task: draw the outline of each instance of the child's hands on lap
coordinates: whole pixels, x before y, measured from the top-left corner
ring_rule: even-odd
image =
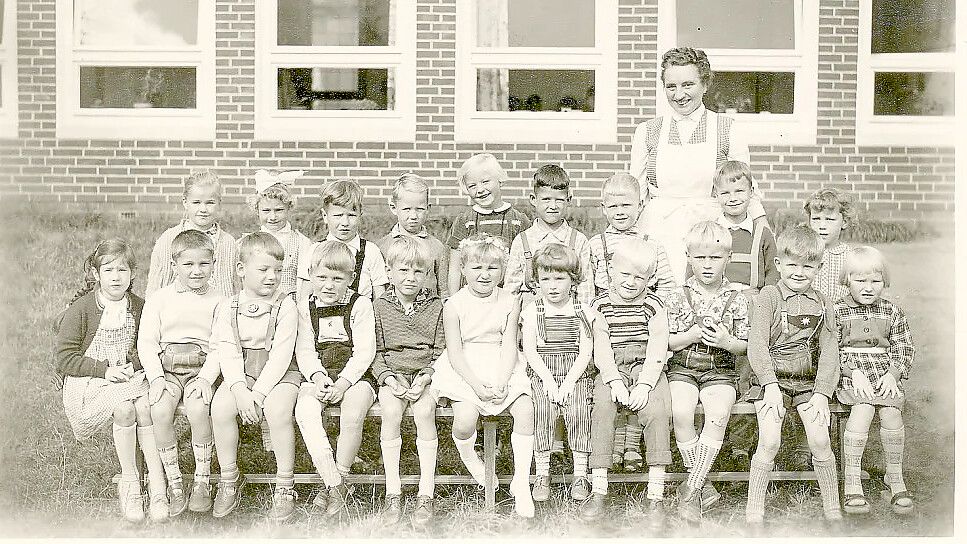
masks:
[[[565,378],[558,388],[557,403],[564,406],[570,403],[574,395],[576,387],[576,383]]]
[[[232,386],[231,390],[234,394],[238,411],[243,423],[248,424],[258,423],[261,419],[261,411],[255,400],[256,395],[247,387],[241,381]]]
[[[643,383],[636,383],[630,391],[627,406],[636,412],[646,407],[652,387],[650,385]]]
[[[410,387],[406,391],[403,398],[412,402],[416,402],[421,397],[431,381],[431,377],[429,375],[423,374],[414,379],[414,380]]]
[[[825,396],[818,393],[814,393],[808,402],[802,405],[800,412],[803,419],[812,421],[816,423],[820,423],[828,427],[830,423],[830,413],[828,403],[829,399]]]
[[[771,410],[776,421],[781,421],[784,417],[786,411],[783,402],[782,394],[777,383],[773,383],[765,386],[763,400],[755,402],[756,411],[763,416],[767,415]]]
[[[611,393],[611,397],[612,401],[624,405],[628,405],[629,401],[629,392],[622,379],[616,379],[609,382]]]
[[[685,333],[687,335],[688,343],[691,344],[698,343],[702,341],[703,337],[703,329],[698,323],[694,323]]]
[[[860,369],[854,369],[851,374],[852,386],[852,391],[854,395],[861,399],[872,400],[875,394],[874,388],[866,375]]]
[[[165,391],[168,391],[174,398],[174,393],[171,388],[163,377],[157,377],[149,383],[149,404],[155,404],[160,401]]]
[[[106,369],[104,377],[108,382],[117,383],[127,381],[134,375],[134,368],[129,362],[124,364],[115,366],[110,366]]]
[[[403,398],[406,394],[408,390],[406,385],[402,381],[402,380],[395,375],[390,375],[383,383],[389,388],[393,395],[399,398]]]
[[[492,402],[495,395],[495,392],[491,386],[487,384],[476,384],[471,386],[474,392],[482,402]]]
[[[558,385],[553,379],[547,380],[542,379],[542,383],[545,391],[549,399],[554,403],[559,403],[560,394]]]
[[[899,388],[896,378],[893,374],[888,372],[877,381],[876,388],[877,392],[884,397],[901,398],[903,394]]]
[[[204,404],[209,405],[211,404],[212,396],[212,389],[210,384],[204,378],[196,377],[187,384],[184,394],[185,398],[199,398],[203,400]]]
[[[328,397],[325,401],[334,404],[341,402],[345,393],[350,386],[348,381],[344,379],[339,379],[329,388]]]
[[[490,386],[493,396],[491,402],[499,405],[505,401],[509,393],[508,388],[506,384],[500,386],[496,386],[492,385]]]
[[[711,326],[707,328],[701,328],[701,341],[706,345],[723,349],[727,349],[731,342],[732,335],[726,327],[719,323],[711,323]]]
[[[333,384],[332,380],[329,376],[320,372],[313,375],[313,383],[315,387],[314,395],[317,400],[321,401],[325,401]]]

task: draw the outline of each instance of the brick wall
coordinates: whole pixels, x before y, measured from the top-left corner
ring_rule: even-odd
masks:
[[[312,182],[347,175],[361,180],[371,201],[383,201],[392,179],[405,171],[415,171],[433,180],[432,200],[441,206],[465,204],[454,185],[456,167],[471,154],[482,151],[493,152],[510,171],[509,197],[523,198],[532,169],[547,162],[561,163],[574,177],[578,205],[594,205],[601,180],[614,171],[628,168],[631,138],[635,125],[655,115],[656,42],[658,11],[655,0],[619,0],[618,99],[618,144],[605,145],[517,144],[455,144],[454,139],[454,109],[456,0],[419,0],[417,8],[417,133],[415,142],[316,142],[254,141],[255,45],[255,0],[216,0],[216,137],[214,141],[66,140],[55,137],[55,0],[19,0],[17,26],[20,139],[0,141],[0,200],[55,204],[83,203],[108,209],[158,210],[157,205],[175,207],[180,198],[182,178],[195,169],[212,168],[224,179],[228,204],[241,203],[247,178],[257,168],[307,168]],[[855,142],[858,0],[820,0],[818,125],[815,146],[753,146],[752,160],[770,207],[796,207],[805,195],[828,183],[854,192],[863,209],[880,217],[921,218],[947,225],[953,218],[954,148],[856,146]],[[305,183],[298,190],[313,195],[315,183]]]

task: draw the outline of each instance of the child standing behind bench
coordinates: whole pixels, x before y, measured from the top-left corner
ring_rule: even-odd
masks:
[[[880,437],[885,459],[885,483],[890,487],[892,511],[899,515],[911,513],[914,506],[913,498],[906,489],[902,473],[905,433],[901,411],[906,399],[901,383],[908,377],[915,351],[911,332],[903,311],[893,303],[881,297],[884,288],[889,287],[890,279],[884,256],[877,250],[868,246],[860,246],[847,255],[842,272],[841,281],[848,290],[848,295],[834,304],[839,340],[842,381],[836,397],[845,405],[852,406],[843,437],[844,459],[844,510],[849,514],[865,514],[870,512],[870,506],[863,494],[861,478],[861,462],[873,417],[877,411],[880,417]]]
[[[670,397],[667,380],[663,370],[667,349],[667,315],[662,301],[649,286],[657,261],[656,246],[639,238],[629,238],[616,244],[609,262],[609,291],[592,300],[592,308],[604,317],[595,329],[594,363],[600,372],[594,380],[592,419],[592,453],[590,461],[592,473],[592,495],[580,511],[581,517],[591,520],[600,518],[605,512],[614,423],[619,403],[632,411],[644,426],[648,469],[647,504],[650,528],[658,529],[662,526],[664,517],[662,506],[665,482],[665,468],[671,461],[669,422],[670,418]]]
[[[688,263],[692,273],[681,290],[670,295],[667,301],[669,320],[669,349],[674,352],[668,363],[668,375],[676,440],[689,476],[679,489],[679,513],[686,519],[693,522],[701,519],[702,511],[718,499],[718,493],[706,477],[721,448],[732,409],[737,397],[737,383],[736,356],[746,352],[749,326],[748,299],[723,275],[731,255],[732,239],[727,229],[712,220],[695,224],[685,236]],[[704,410],[704,424],[699,437],[695,428],[695,410],[700,401]]]
[[[759,431],[758,445],[751,461],[746,522],[759,525],[763,524],[765,496],[773,461],[780,447],[782,422],[788,407],[796,407],[804,427],[822,497],[825,519],[833,522],[842,519],[839,502],[836,463],[829,436],[830,413],[828,403],[836,388],[839,374],[839,357],[834,328],[834,314],[832,304],[812,286],[823,255],[824,243],[818,234],[805,225],[787,228],[778,236],[776,264],[781,278],[775,286],[766,286],[755,299],[748,345],[749,360],[755,375],[754,383],[748,395],[755,405]]]
[[[398,220],[389,233],[377,242],[384,257],[393,241],[401,237],[407,236],[415,239],[425,246],[430,259],[430,266],[427,271],[426,286],[435,295],[444,300],[450,296],[448,281],[449,249],[438,239],[428,232],[426,221],[430,207],[429,200],[429,188],[423,177],[410,173],[401,176],[394,187],[390,202],[390,209]]]
[[[340,240],[327,240],[316,245],[308,265],[312,290],[298,296],[299,322],[296,349],[298,368],[309,382],[301,385],[295,410],[295,416],[308,451],[325,486],[316,496],[312,504],[328,518],[344,514],[347,499],[353,490],[342,480],[348,474],[362,439],[363,422],[375,399],[375,382],[369,371],[375,355],[375,319],[372,301],[350,290],[357,261],[347,245]],[[324,409],[329,405],[340,405],[340,429],[335,460],[322,418]]]
[[[535,516],[529,477],[534,441],[534,411],[530,395],[530,383],[525,372],[526,362],[518,357],[519,299],[497,285],[504,273],[507,257],[506,247],[500,239],[486,234],[478,234],[461,242],[458,263],[467,283],[444,304],[444,323],[447,348],[435,364],[432,386],[443,397],[453,400],[453,440],[462,460],[477,483],[485,486],[485,465],[474,449],[477,423],[480,415],[498,415],[508,409],[513,417],[513,431],[511,438],[514,462],[514,476],[509,489],[514,498],[515,510],[520,516],[529,518]]]
[[[593,351],[592,324],[599,316],[577,299],[575,290],[581,278],[581,268],[577,252],[556,242],[542,247],[533,257],[530,275],[536,278],[540,295],[521,312],[523,353],[528,362],[535,416],[535,447],[536,477],[533,487],[534,501],[546,501],[550,494],[550,463],[553,435],[559,415],[563,414],[567,430],[567,438],[573,456],[574,478],[570,490],[571,498],[579,502],[587,499],[591,491],[587,475],[589,457],[591,450],[591,406],[593,383],[589,367]]]
[[[803,206],[809,220],[809,226],[817,233],[824,243],[821,265],[816,275],[814,287],[831,301],[838,301],[847,294],[847,288],[840,283],[841,273],[847,255],[852,247],[841,240],[842,231],[856,225],[856,210],[849,195],[835,188],[824,188],[811,195]]]
[[[285,258],[279,282],[279,290],[284,293],[295,293],[299,285],[298,271],[303,268],[300,264],[310,258],[312,242],[304,234],[293,227],[290,220],[290,215],[293,204],[293,198],[289,187],[304,174],[302,170],[281,172],[260,170],[255,173],[255,185],[256,193],[252,199],[259,220],[260,230],[274,236],[284,248]]]
[[[400,236],[392,241],[387,249],[386,256],[391,287],[374,303],[376,322],[376,356],[371,370],[379,385],[379,403],[382,410],[381,427],[381,446],[386,482],[386,495],[382,518],[391,524],[399,521],[403,513],[401,498],[400,457],[402,442],[400,427],[405,408],[411,405],[416,428],[416,448],[419,456],[420,478],[416,507],[411,516],[412,522],[419,527],[431,521],[434,513],[433,500],[438,441],[435,421],[436,399],[428,387],[433,373],[433,364],[445,349],[442,302],[425,284],[434,261],[430,249],[416,237]]]
[[[211,350],[203,374],[211,367],[220,371],[223,381],[214,394],[211,403],[214,436],[221,474],[213,507],[213,517],[220,518],[232,512],[240,503],[240,475],[237,464],[239,437],[237,417],[245,424],[257,424],[264,418],[268,424],[277,466],[276,487],[268,517],[275,521],[284,521],[293,515],[295,498],[294,479],[295,438],[293,412],[302,376],[293,361],[298,322],[296,305],[290,293],[279,290],[286,252],[272,234],[259,232],[244,236],[240,242],[238,270],[242,285],[240,294],[222,301],[216,311],[211,340]]]
[[[211,508],[210,479],[213,444],[209,405],[203,391],[209,391],[217,374],[196,379],[209,351],[209,346],[215,307],[222,298],[209,283],[215,258],[214,244],[208,235],[198,230],[186,230],[175,236],[170,245],[175,282],[149,295],[143,310],[137,345],[140,358],[150,385],[149,399],[156,440],[167,477],[170,516],[178,516],[187,508],[194,512],[205,512]],[[191,429],[192,447],[195,459],[195,470],[190,498],[185,495],[179,463],[174,421],[176,409],[182,398]]]

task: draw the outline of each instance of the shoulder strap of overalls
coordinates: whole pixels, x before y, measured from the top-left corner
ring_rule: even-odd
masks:
[[[308,302],[310,319],[311,324],[314,334],[313,340],[313,344],[317,344],[319,337],[319,325],[317,312],[317,307],[311,294]]]
[[[533,257],[526,234],[526,231],[522,231],[520,235],[523,248],[524,264],[524,287],[531,289],[534,283],[533,271],[532,266]]]
[[[360,238],[360,248],[355,257],[355,269],[354,267],[355,276],[350,287],[354,292],[358,292],[361,277],[364,263],[367,243],[366,239]]]
[[[788,310],[785,298],[782,294],[783,293],[777,289],[777,292],[779,301],[778,304],[780,315],[780,323],[782,330],[783,335],[789,335],[788,314]]]
[[[760,217],[753,220],[753,235],[750,259],[751,272],[750,281],[750,288],[759,289],[760,277],[760,268],[768,264],[761,261],[762,253],[761,248],[765,221],[765,217]]]
[[[813,330],[805,342],[811,342],[825,322],[826,312],[825,297],[820,296],[821,313],[816,325]]]
[[[347,303],[345,311],[343,315],[343,320],[344,328],[348,337],[349,344],[352,345],[352,339],[351,316],[354,304],[361,297],[357,293],[353,293],[350,298],[349,302]]]
[[[578,317],[584,330],[585,334],[589,337],[591,336],[591,328],[590,323],[583,309],[582,305],[575,295],[572,300],[575,316]]]
[[[539,297],[535,299],[535,306],[537,321],[538,337],[542,340],[546,340],[545,317],[545,310],[543,300]]]
[[[239,301],[238,295],[232,296],[230,307],[231,305],[232,313],[231,324],[237,348],[240,352],[244,354],[240,335],[238,319]]]
[[[279,313],[284,300],[292,294],[289,292],[282,292],[277,294],[270,311],[270,316],[266,331],[265,342],[265,349],[270,352],[276,331]]]
[[[471,208],[474,215],[473,227],[473,231],[468,233],[468,237],[479,232],[479,223],[481,214],[475,209]]]
[[[601,236],[602,244],[602,249],[606,270],[610,264],[610,258],[608,250],[607,239],[606,232],[602,232]]]
[[[567,246],[577,252],[579,250],[576,246],[577,234],[577,230],[572,227],[571,230],[570,235],[568,239]]]
[[[720,322],[724,322],[726,314],[740,292],[738,290],[734,290],[727,300],[725,304],[721,313]]]

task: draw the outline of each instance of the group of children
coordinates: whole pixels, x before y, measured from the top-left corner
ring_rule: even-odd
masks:
[[[749,216],[753,175],[745,163],[725,162],[716,173],[713,188],[723,214],[684,233],[689,269],[686,279],[673,277],[666,252],[638,226],[644,205],[637,179],[620,173],[603,182],[601,207],[609,226],[589,239],[566,222],[572,187],[566,171],[552,164],[536,170],[530,197],[535,221],[503,200],[500,189],[508,176],[491,154],[469,158],[458,171],[459,184],[474,205],[456,217],[445,245],[426,230],[430,189],[420,176],[405,174],[395,185],[389,206],[399,222],[375,244],[359,236],[363,190],[349,179],[326,183],[320,192],[327,239],[313,243],[290,224],[291,185],[302,172],[257,172],[253,203],[261,229],[236,240],[216,224],[221,188],[209,173],[191,175],[184,186],[185,220],[163,233],[152,251],[146,302],[131,292],[135,258],[130,246],[119,239],[103,240],[84,263],[86,283],[60,321],[57,350],[66,415],[78,439],[88,438],[111,422],[121,473],[118,489],[121,511],[127,520],[163,520],[189,510],[224,518],[240,504],[242,480],[238,471],[239,422],[265,425],[278,468],[269,518],[287,520],[295,510],[294,469],[296,424],[324,484],[309,506],[331,518],[344,513],[351,488],[345,481],[362,441],[363,420],[376,401],[382,410],[380,443],[387,487],[381,516],[391,524],[403,518],[400,423],[407,406],[415,419],[421,480],[411,522],[424,525],[434,518],[434,479],[438,446],[435,407],[449,399],[453,414],[452,439],[469,473],[482,487],[488,478],[475,446],[479,416],[510,413],[514,477],[509,487],[517,514],[530,518],[550,494],[550,461],[562,418],[575,468],[569,492],[584,519],[598,519],[607,509],[608,471],[645,461],[648,472],[646,507],[656,528],[664,520],[665,469],[671,462],[671,427],[688,476],[677,490],[679,515],[695,522],[719,497],[706,477],[723,444],[732,408],[739,399],[755,403],[759,442],[749,463],[748,523],[763,523],[765,495],[786,411],[794,407],[802,419],[828,520],[841,518],[836,463],[829,436],[830,399],[853,406],[844,437],[845,512],[870,512],[860,482],[860,463],[874,413],[878,410],[893,510],[904,514],[914,507],[902,479],[904,381],[915,352],[903,311],[880,296],[890,277],[882,254],[871,247],[848,247],[839,234],[856,220],[848,197],[825,188],[806,201],[808,225],[789,227],[775,237],[765,218]],[[179,402],[188,416],[195,467],[190,487],[183,481],[173,420]],[[329,405],[339,405],[339,436],[334,450],[322,421]],[[148,479],[147,504],[142,495],[136,448],[142,450]],[[213,451],[221,471],[213,498],[209,484]],[[695,429],[695,410],[702,403],[704,427]]]

